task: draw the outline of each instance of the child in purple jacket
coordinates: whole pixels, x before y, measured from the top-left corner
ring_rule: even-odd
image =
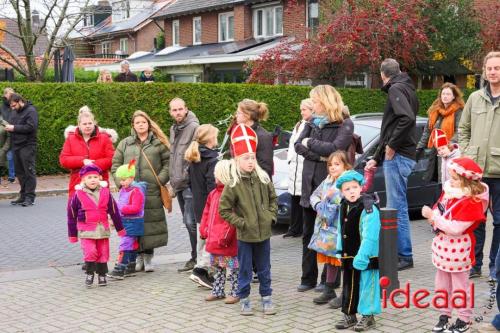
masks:
[[[117,231],[119,236],[124,236],[125,232],[117,205],[110,193],[106,182],[101,182],[102,176],[102,171],[97,165],[89,164],[80,169],[81,184],[76,186],[76,191],[70,201],[68,208],[68,234],[70,242],[75,243],[80,238],[86,266],[86,276],[85,285],[89,288],[93,285],[94,277],[94,273],[98,273],[98,286],[107,286],[106,275],[108,271],[107,262],[109,259],[109,241],[110,231],[108,219],[109,214]]]

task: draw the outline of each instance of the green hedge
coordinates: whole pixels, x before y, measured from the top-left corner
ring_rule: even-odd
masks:
[[[237,102],[244,98],[250,98],[268,103],[270,111],[269,120],[263,125],[270,130],[276,125],[280,125],[285,129],[289,129],[299,120],[299,105],[301,100],[307,97],[310,87],[292,86],[276,86],[245,84],[202,84],[158,83],[153,84],[127,83],[102,84],[92,83],[0,83],[0,89],[10,86],[27,98],[37,107],[40,116],[39,131],[39,148],[37,170],[39,174],[51,174],[63,171],[59,166],[58,157],[64,141],[63,132],[66,126],[76,124],[77,109],[86,104],[94,111],[100,126],[116,129],[121,139],[130,134],[130,117],[135,110],[145,110],[167,133],[172,122],[168,112],[168,101],[177,96],[185,100],[189,108],[195,112],[202,123],[214,123],[235,112]],[[356,89],[339,89],[352,114],[364,112],[382,112],[385,102],[385,94],[378,90]],[[436,97],[436,90],[418,91],[420,102],[420,114],[425,115],[426,110]]]

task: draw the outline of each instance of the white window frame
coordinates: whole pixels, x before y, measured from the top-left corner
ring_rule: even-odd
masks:
[[[101,45],[101,54],[111,54],[112,43],[109,41],[105,42],[102,42]]]
[[[219,13],[218,18],[218,38],[219,42],[227,42],[234,41],[234,23],[235,25],[234,18],[234,12],[226,12],[224,13]],[[221,29],[222,23],[221,25],[222,19],[226,19],[226,35],[227,37],[224,41],[222,38]],[[232,38],[229,38],[230,33],[229,24],[229,18],[233,16],[233,25]]]
[[[201,18],[199,15],[198,17],[194,17],[192,21],[192,26],[193,34],[192,38],[193,45],[197,45],[202,44],[201,36],[202,32],[202,27]],[[199,22],[199,40],[196,40],[196,22]]]
[[[172,45],[175,46],[179,46],[180,44],[180,21],[178,20],[173,20],[172,23]]]
[[[310,4],[311,6],[310,0],[308,0],[306,3],[306,27],[308,28],[306,31],[306,38],[309,38],[309,34],[312,32],[310,31],[312,28],[310,24],[310,14],[311,16],[310,9]],[[313,4],[316,4],[317,15],[318,21],[319,19],[319,0]]]
[[[83,22],[83,26],[86,27],[90,27],[94,26],[94,17],[93,13],[87,13],[85,14],[84,15]]]
[[[254,38],[265,38],[279,36],[283,35],[283,5],[277,5],[275,6],[257,7],[256,9],[254,6],[253,15],[253,22]],[[266,15],[268,12],[272,12],[272,30],[270,34],[267,34],[268,29]],[[277,13],[278,9],[281,10],[281,30],[279,33],[276,24],[277,18]],[[262,14],[262,19],[261,34],[258,33],[259,29],[259,23],[257,18],[260,11]]]
[[[125,20],[129,18],[130,18],[130,5],[129,0],[121,0],[123,1],[119,1],[112,3],[112,20],[113,22],[117,22]]]
[[[128,38],[120,38],[119,44],[120,48],[121,54],[128,54]]]

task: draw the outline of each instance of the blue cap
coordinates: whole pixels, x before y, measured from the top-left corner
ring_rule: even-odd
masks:
[[[336,188],[341,189],[343,183],[353,181],[357,181],[361,186],[364,185],[365,181],[363,175],[353,170],[350,170],[343,172],[337,180],[336,183]]]

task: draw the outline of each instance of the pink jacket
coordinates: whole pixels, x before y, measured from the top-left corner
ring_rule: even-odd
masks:
[[[480,223],[484,223],[486,219],[485,212],[488,206],[489,192],[487,185],[483,184],[487,190],[480,195],[476,199],[466,196],[459,198],[445,199],[443,193],[434,208],[434,229],[439,231],[432,241],[432,258],[434,266],[442,271],[451,272],[460,272],[470,270],[475,263],[474,249],[475,245],[475,238],[473,232]],[[439,203],[444,207],[444,213],[442,214],[437,207]]]

